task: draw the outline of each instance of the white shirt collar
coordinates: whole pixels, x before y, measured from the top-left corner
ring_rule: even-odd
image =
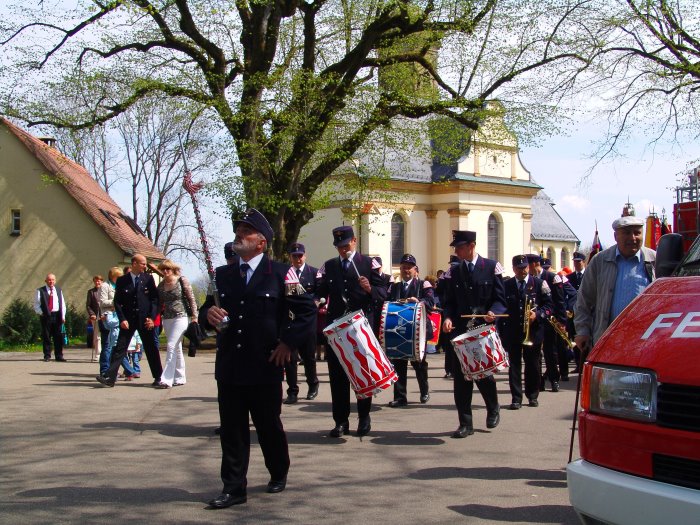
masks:
[[[260,263],[263,257],[264,253],[261,253],[250,259],[247,263],[250,267],[249,272],[255,272],[256,269]],[[243,264],[245,262],[247,262],[241,259],[239,264]],[[248,274],[251,275],[251,273]]]

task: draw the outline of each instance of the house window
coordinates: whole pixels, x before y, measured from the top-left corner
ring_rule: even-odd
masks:
[[[546,257],[547,258],[549,259],[553,266],[555,265],[556,261],[554,257],[554,252],[552,248],[550,246],[547,250]],[[550,271],[554,271],[553,269]]]
[[[488,220],[488,235],[487,244],[488,258],[496,261],[500,261],[500,224],[497,217],[491,213]]]
[[[10,235],[17,236],[21,235],[21,212],[17,209],[12,209],[11,212],[11,228]]]
[[[402,256],[405,252],[405,222],[402,216],[396,213],[392,216],[391,225],[391,266],[399,266]]]
[[[560,268],[562,268],[570,266],[569,255],[569,251],[566,247],[561,250],[560,261]]]

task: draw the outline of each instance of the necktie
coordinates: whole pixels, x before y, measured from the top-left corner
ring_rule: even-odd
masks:
[[[403,285],[403,297],[406,298],[408,294],[409,282],[404,282]]]
[[[295,268],[295,270],[298,278],[299,276],[300,278],[301,273],[301,269],[299,268]]]
[[[134,281],[134,285],[135,289],[138,289],[140,282],[140,275],[136,275]]]
[[[577,281],[580,283],[582,276],[581,272],[578,272],[576,273],[577,277]]]
[[[53,309],[53,288],[49,288],[48,303],[48,309],[49,313],[51,313]]]
[[[518,284],[519,286],[519,292],[521,296],[522,296],[524,292],[525,282],[524,280],[519,280]]]
[[[350,264],[350,261],[347,259],[343,259],[342,264],[343,271],[347,272],[349,268]]]
[[[240,266],[240,271],[241,277],[244,281],[246,285],[248,280],[247,278],[247,274],[250,267],[251,266],[247,263],[242,263]]]
[[[468,264],[468,269],[470,274],[472,273],[474,268],[474,264],[470,261]]]

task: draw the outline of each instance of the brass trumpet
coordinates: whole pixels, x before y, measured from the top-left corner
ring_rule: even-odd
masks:
[[[550,316],[548,319],[549,323],[551,324],[555,331],[562,339],[565,342],[569,349],[573,349],[575,347],[575,343],[571,341],[567,334],[565,330],[561,328],[561,327],[557,321],[555,316]]]
[[[530,323],[529,319],[532,311],[536,306],[527,296],[525,300],[524,318],[523,325],[524,339],[521,344],[528,347],[533,346],[533,342],[530,338]]]

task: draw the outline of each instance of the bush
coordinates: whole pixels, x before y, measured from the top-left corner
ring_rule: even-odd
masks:
[[[67,306],[66,312],[65,327],[68,338],[83,338],[86,334],[88,318],[87,313],[85,310],[78,311],[72,304]]]
[[[32,306],[28,301],[20,299],[14,299],[2,314],[2,324],[5,332],[4,341],[13,345],[28,345],[39,341],[41,337],[41,327],[39,317],[34,311]]]

